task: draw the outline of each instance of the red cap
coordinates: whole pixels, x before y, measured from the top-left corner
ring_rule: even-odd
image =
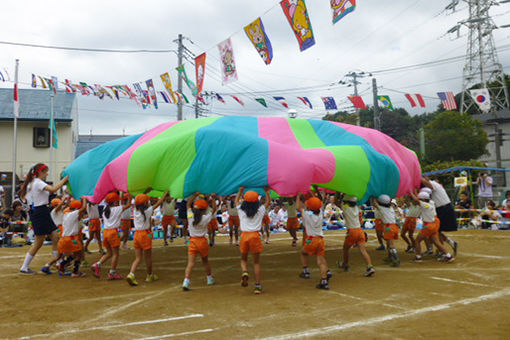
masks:
[[[120,198],[117,192],[112,192],[108,194],[107,194],[105,198],[105,200],[107,203],[111,203],[115,202],[120,201]]]
[[[142,194],[137,195],[135,198],[135,205],[142,205],[150,201],[150,197],[147,195],[142,193]]]
[[[257,202],[259,196],[257,192],[253,191],[247,191],[244,195],[244,200],[248,202]]]
[[[322,202],[319,198],[315,197],[311,197],[313,198],[309,198],[305,203],[308,208],[314,211],[320,210],[322,206]]]
[[[197,209],[206,209],[208,208],[208,204],[206,200],[202,199],[200,199],[194,202],[194,208]]]

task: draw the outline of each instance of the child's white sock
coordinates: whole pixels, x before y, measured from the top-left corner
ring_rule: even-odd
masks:
[[[58,256],[58,251],[54,250],[53,252],[52,250],[52,256],[55,258],[59,257]]]
[[[27,253],[24,260],[23,267],[22,265],[21,270],[25,270],[24,271],[28,270],[30,264],[33,258],[33,256],[29,253]]]

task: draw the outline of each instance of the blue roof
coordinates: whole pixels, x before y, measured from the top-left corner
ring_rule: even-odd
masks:
[[[79,135],[78,141],[76,145],[75,158],[78,158],[82,154],[109,141],[111,141],[119,138],[126,137],[119,135]]]
[[[50,92],[49,90],[26,89],[19,89],[19,98],[20,102],[19,117],[20,121],[46,121],[50,119]],[[58,122],[69,122],[73,120],[73,115],[72,111],[76,95],[75,93],[67,93],[64,91],[58,91],[54,98],[54,119]],[[13,120],[13,88],[0,88],[0,120]]]

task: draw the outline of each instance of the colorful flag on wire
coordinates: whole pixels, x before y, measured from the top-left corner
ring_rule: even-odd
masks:
[[[53,90],[54,94],[56,94],[57,90],[55,85],[53,81],[53,79],[45,78],[46,81],[48,85],[49,89],[49,90]]]
[[[311,109],[313,109],[313,107],[311,103],[307,97],[296,97],[300,100],[307,106]]]
[[[174,102],[177,102],[174,92],[172,89],[172,85],[169,73],[167,72],[165,73],[160,75],[160,77],[167,91],[170,95]]]
[[[392,104],[389,96],[385,95],[380,95],[382,96],[377,96],[378,101],[386,108],[391,109],[389,110],[394,110],[394,108]]]
[[[148,80],[146,80],[146,85],[152,101],[153,106],[154,104],[155,109],[158,109],[157,99],[155,90],[152,78]]]
[[[244,102],[239,98],[236,96],[232,95],[230,96],[240,104],[243,106],[245,106]]]
[[[195,62],[196,80],[197,84],[196,85],[197,90],[196,94],[197,98],[200,94],[202,92],[205,78],[206,60],[206,54],[205,52],[195,58]]]
[[[267,66],[271,63],[273,56],[273,52],[271,43],[266,33],[262,22],[260,17],[248,25],[244,27],[244,30],[250,40]]]
[[[421,94],[405,94],[405,96],[409,101],[411,105],[411,107],[415,107],[418,105],[420,105],[420,107],[426,107],[425,103]]]
[[[171,103],[171,101],[169,95],[162,91],[158,91],[158,92],[163,99],[166,103]]]
[[[58,141],[57,134],[56,123],[54,119],[53,120],[53,124],[51,124],[51,119],[48,126],[48,128],[52,129],[52,144],[53,148],[58,149]]]
[[[58,78],[54,76],[51,76],[51,80],[54,86],[55,86],[55,90],[58,90]]]
[[[348,14],[354,11],[356,7],[356,0],[331,0],[330,2],[333,13],[333,24],[336,23]]]
[[[230,38],[218,44],[218,47],[220,56],[222,75],[222,84],[226,84],[230,82],[235,81],[238,79],[236,66],[235,63],[233,49]]]
[[[1,71],[0,73],[0,80],[1,78],[2,82],[5,82],[5,79]]]
[[[43,77],[39,76],[38,77],[40,80],[42,86],[45,90],[47,87],[47,86],[45,82]]]
[[[66,88],[66,92],[68,93],[72,93],[76,92],[76,90],[73,86],[69,80],[70,79],[65,79],[65,80],[64,84]]]
[[[37,86],[37,80],[35,74],[32,74],[31,81],[31,86],[32,88],[36,88]]]
[[[289,108],[289,106],[284,97],[273,97],[273,98],[286,108]]]
[[[188,99],[187,98],[183,93],[175,91],[175,95],[176,94],[178,98],[181,103],[189,103]]]
[[[304,51],[315,44],[311,23],[308,14],[305,2],[304,0],[282,0],[280,4],[285,15],[298,41],[300,51]]]
[[[184,65],[180,65],[180,66],[176,68],[176,69],[184,79],[186,84],[194,96],[195,95],[197,94],[197,88],[195,84],[188,78]]]
[[[226,103],[222,96],[220,94],[216,93],[216,96],[217,100],[225,104]]]
[[[107,86],[107,88],[109,88],[112,92],[118,101],[119,99],[120,101],[119,90],[117,87],[113,86]]]
[[[439,92],[437,94],[439,98],[442,102],[442,104],[445,110],[456,110],[457,108],[457,104],[454,93],[452,92]]]
[[[336,110],[338,109],[335,101],[333,97],[321,97],[322,100],[324,104],[326,110]]]
[[[267,107],[267,104],[264,98],[255,98],[255,100],[265,107]]]
[[[355,109],[356,108],[363,109],[367,109],[367,108],[361,96],[349,96],[348,98],[352,103]]]
[[[483,89],[478,89],[470,90],[470,93],[474,101],[478,106],[482,112],[489,112],[491,107],[490,93],[489,92],[487,88],[481,88]]]

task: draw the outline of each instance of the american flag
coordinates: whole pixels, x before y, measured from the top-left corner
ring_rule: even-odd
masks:
[[[442,104],[445,110],[455,110],[457,109],[457,105],[455,97],[453,93],[454,92],[441,92],[437,93],[439,98],[442,102]]]

